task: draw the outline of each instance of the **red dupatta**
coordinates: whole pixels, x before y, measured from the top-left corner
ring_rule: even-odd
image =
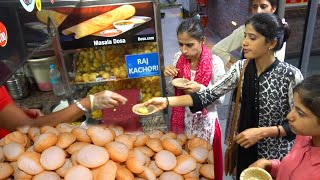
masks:
[[[210,51],[203,45],[202,46],[202,51],[200,55],[198,64],[196,70],[194,81],[207,87],[209,84],[211,80],[212,76],[212,55]],[[170,125],[170,130],[176,133],[184,133],[184,125],[185,111],[185,107],[173,107],[172,110]],[[177,76],[174,78],[185,78],[191,80],[190,60],[185,58],[182,54],[180,56],[177,62],[176,68],[180,69],[179,70]],[[185,94],[183,90],[175,88],[175,96],[180,96]],[[203,114],[207,114],[207,112],[205,108],[202,112]]]

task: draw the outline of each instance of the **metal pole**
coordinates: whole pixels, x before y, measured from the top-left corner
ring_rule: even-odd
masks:
[[[277,13],[278,17],[282,19],[283,18],[284,18],[285,13],[285,9],[286,1],[284,0],[279,0],[278,3],[277,9]]]
[[[312,43],[314,30],[316,20],[318,5],[319,1],[317,0],[310,0],[308,1],[307,14],[305,24],[304,33],[301,51],[302,53],[300,57],[299,63],[299,67],[304,77],[305,76],[306,77],[309,63],[309,59],[311,50]]]
[[[62,50],[60,43],[60,39],[57,26],[53,20],[51,16],[49,16],[48,21],[48,31],[52,37],[52,43],[55,54],[60,71],[62,83],[63,83],[66,99],[67,99],[69,104],[71,105],[72,104],[74,99],[72,95],[72,92],[69,80],[65,63],[65,59],[63,55]],[[51,30],[51,26],[52,24],[52,28]]]
[[[164,71],[165,66],[164,65],[164,61],[163,42],[163,38],[161,28],[162,30],[161,23],[161,18],[160,5],[160,1],[158,0],[154,0],[155,18],[156,28],[156,32],[158,48],[159,59],[160,73],[160,82],[162,93],[163,96],[167,96],[166,91],[166,81],[163,73]],[[168,110],[165,110],[164,116],[164,120],[166,124],[167,129],[170,129],[170,124],[169,119]]]

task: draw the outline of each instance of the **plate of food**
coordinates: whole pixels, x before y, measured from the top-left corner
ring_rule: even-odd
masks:
[[[132,16],[132,17],[128,19],[120,20],[114,22],[106,29],[99,32],[92,34],[96,36],[110,37],[114,37],[119,35],[123,33],[139,26],[151,20],[151,18],[146,16]]]
[[[182,88],[186,85],[185,84],[189,82],[191,80],[189,80],[185,78],[176,78],[172,80],[172,85],[179,88]]]
[[[123,31],[121,32],[125,32],[133,28],[135,24],[134,21],[128,20],[119,20],[121,21],[117,21],[113,23],[113,26],[117,29]]]
[[[105,30],[95,34],[95,35],[107,37],[113,37],[117,36],[122,33],[122,31],[118,29],[109,29]]]
[[[142,16],[134,16],[129,19],[130,20],[132,21],[136,24],[134,25],[139,25],[149,21],[152,19],[150,17]]]
[[[255,167],[251,167],[246,169],[240,174],[240,180],[272,180],[272,178],[270,174],[265,170],[261,168]]]
[[[132,110],[135,114],[143,116],[149,115],[155,113],[157,109],[154,105],[144,106],[144,103],[140,103],[142,104],[137,104],[132,107]]]

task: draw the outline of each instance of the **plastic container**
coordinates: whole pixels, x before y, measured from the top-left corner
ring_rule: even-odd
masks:
[[[52,87],[50,83],[49,74],[49,68],[50,64],[54,64],[56,62],[56,58],[53,56],[49,57],[35,59],[31,59],[27,60],[30,68],[35,79],[39,89],[42,91],[51,91],[52,89]]]
[[[60,73],[58,68],[53,64],[51,64],[50,67],[49,75],[51,86],[52,84],[52,88],[55,95],[60,96],[64,94],[64,88],[62,82]]]

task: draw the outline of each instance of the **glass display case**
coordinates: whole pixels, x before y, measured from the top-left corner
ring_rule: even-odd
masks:
[[[158,0],[145,1],[139,0],[130,1],[118,0],[74,1],[40,1],[41,4],[34,4],[35,9],[30,12],[26,9],[22,8],[18,1],[12,4],[12,9],[17,12],[17,22],[21,27],[22,39],[27,39],[23,36],[26,29],[33,31],[32,35],[40,39],[34,43],[32,39],[22,48],[25,52],[21,59],[28,59],[33,52],[42,51],[40,47],[46,45],[50,50],[54,51],[62,78],[67,98],[72,101],[79,90],[82,94],[90,95],[103,90],[110,90],[120,93],[128,98],[128,103],[115,109],[109,109],[92,112],[91,117],[95,119],[100,119],[103,124],[114,124],[125,126],[130,130],[143,129],[147,131],[155,128],[165,130],[167,127],[165,111],[148,116],[140,116],[133,114],[131,109],[134,104],[142,103],[153,97],[163,96],[165,89],[165,82],[161,70],[163,66],[163,55],[159,4]],[[28,1],[25,5],[32,3]],[[23,4],[24,0],[19,2]]]

